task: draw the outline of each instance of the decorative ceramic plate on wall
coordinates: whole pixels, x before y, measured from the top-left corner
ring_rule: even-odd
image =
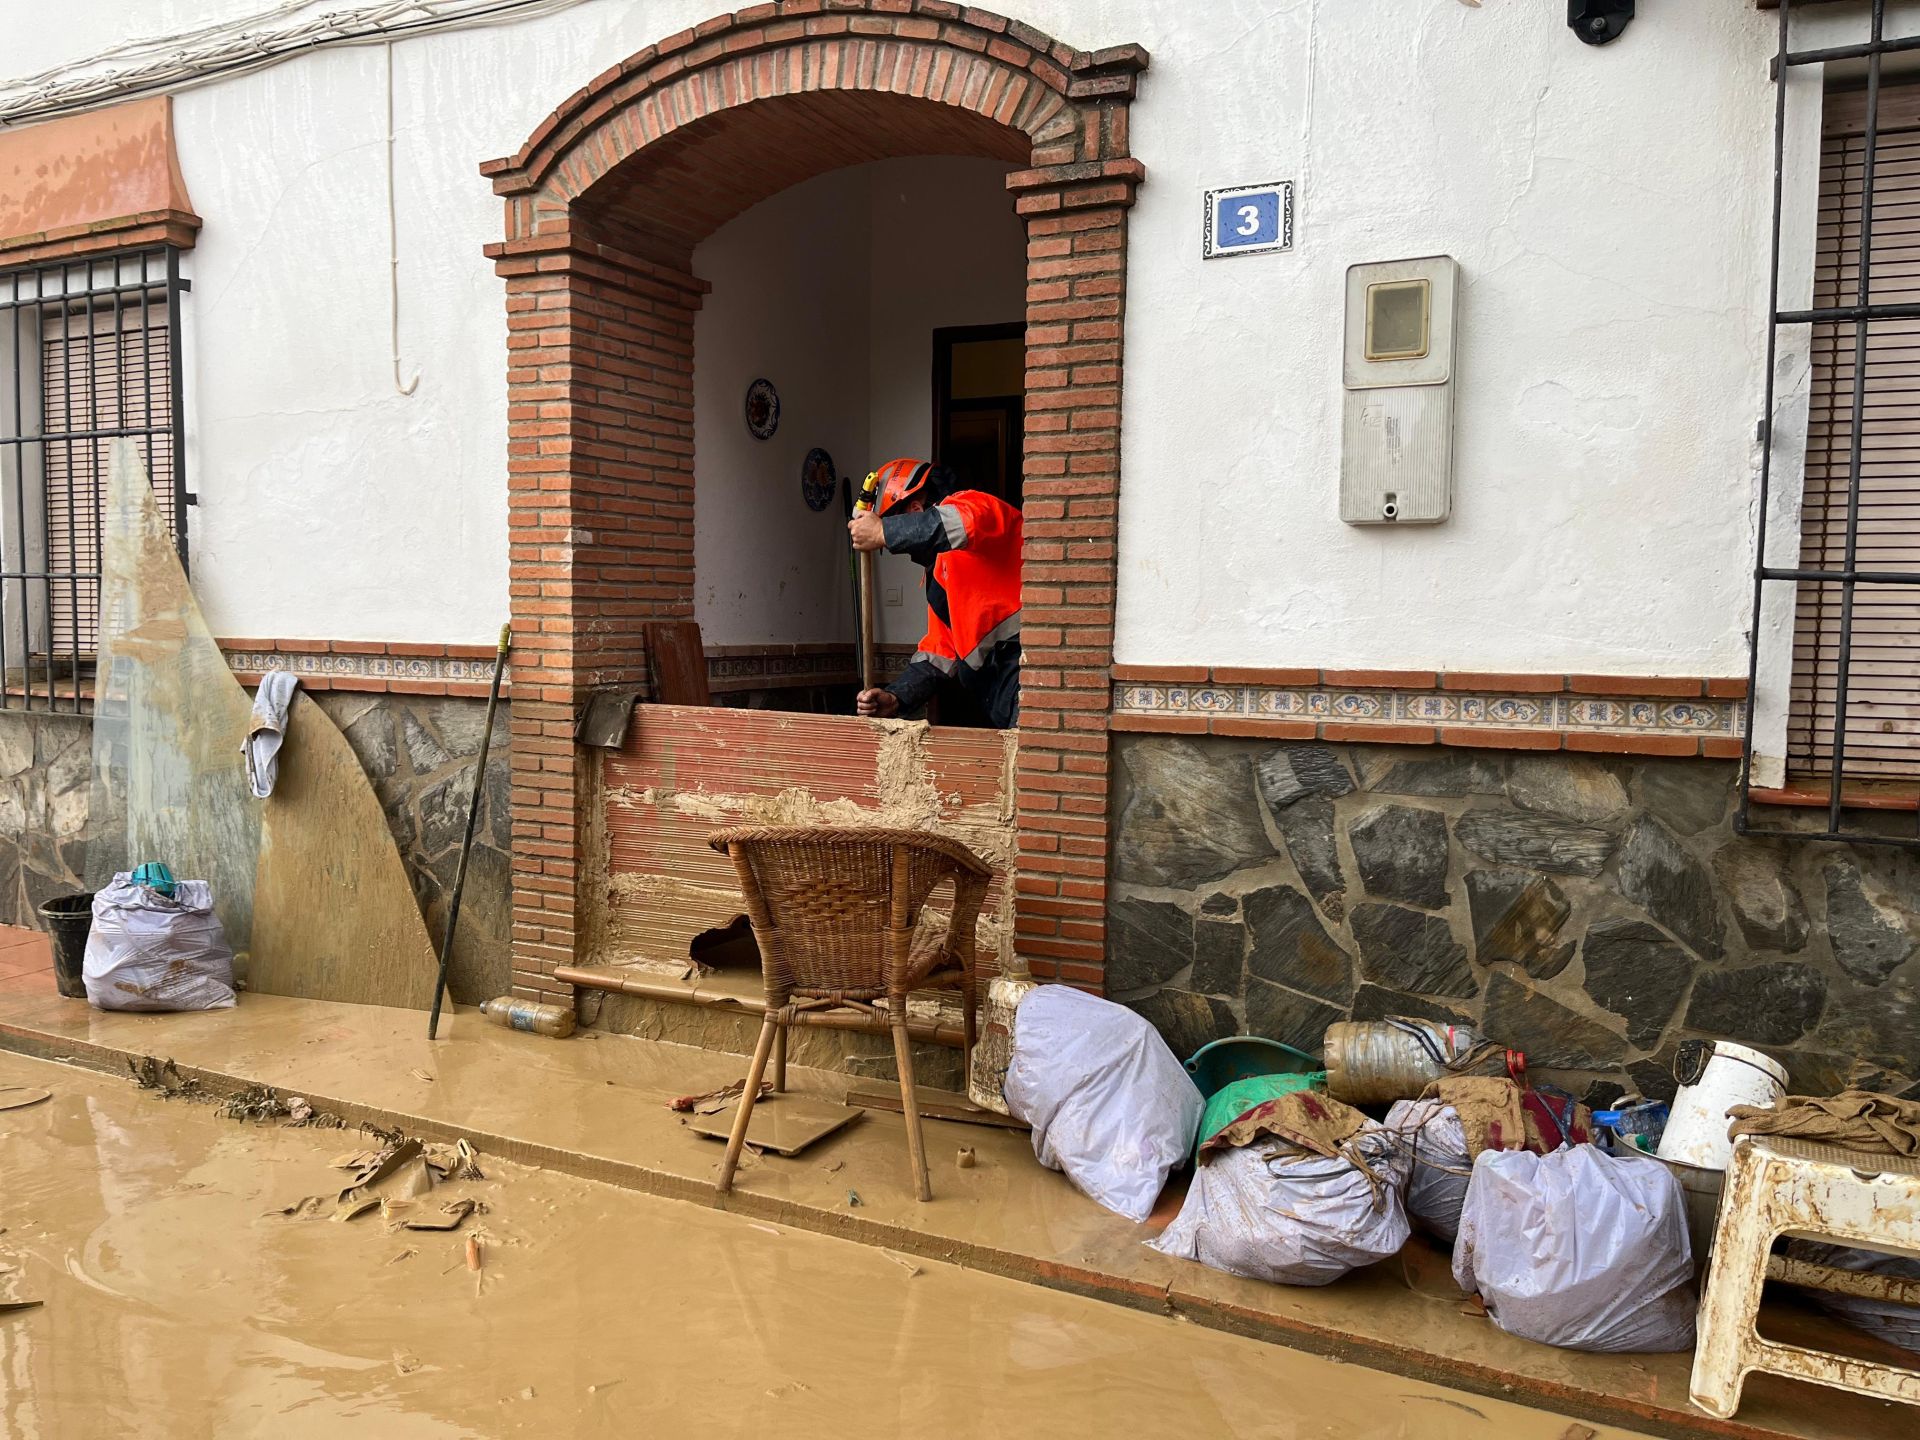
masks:
[[[776,432],[780,415],[780,400],[773,384],[765,378],[756,378],[748,387],[745,398],[744,411],[747,428],[755,438],[763,440],[770,438]]]
[[[809,509],[816,512],[825,510],[831,503],[836,492],[838,481],[831,455],[823,449],[816,447],[808,451],[803,461],[801,471],[801,485],[803,497]]]

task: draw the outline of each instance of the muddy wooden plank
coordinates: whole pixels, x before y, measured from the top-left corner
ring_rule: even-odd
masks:
[[[864,1112],[857,1108],[829,1105],[788,1094],[766,1097],[756,1103],[749,1121],[746,1143],[753,1148],[788,1157],[794,1156],[859,1119]],[[692,1115],[683,1120],[687,1128],[699,1135],[724,1140],[729,1138],[738,1106],[730,1106],[712,1115]]]
[[[254,899],[253,952],[248,986],[254,991],[354,1003],[426,1009],[431,1003],[437,958],[378,797],[342,733],[316,703],[302,693],[292,705],[275,794],[266,802]]]
[[[1023,1121],[973,1106],[964,1096],[917,1087],[916,1100],[922,1118],[990,1126],[1026,1132],[1031,1128]],[[848,1091],[847,1104],[902,1114],[903,1106],[898,1089],[856,1087]]]

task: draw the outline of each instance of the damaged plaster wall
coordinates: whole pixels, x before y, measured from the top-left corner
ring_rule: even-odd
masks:
[[[978,936],[989,970],[1005,963],[1012,949],[1011,892],[1005,878],[1014,859],[1012,733],[930,728],[917,722],[879,721],[645,705],[638,708],[625,747],[604,757],[603,835],[588,845],[582,895],[591,947],[587,963],[629,970],[650,980],[679,980],[691,974],[689,949],[696,936],[728,925],[746,912],[729,861],[706,847],[707,835],[730,824],[854,825],[933,831],[963,843],[1000,872],[981,915]],[[602,1028],[730,1050],[751,1050],[758,1020],[723,1010],[609,994],[588,1000],[588,1015]],[[886,1038],[820,1031],[803,1041],[808,1063],[872,1074],[892,1074],[890,1047]],[[923,1079],[950,1086],[958,1076],[941,1052],[923,1046]],[[758,969],[733,972],[736,993],[759,995]],[[922,1018],[958,1013],[929,1001]]]

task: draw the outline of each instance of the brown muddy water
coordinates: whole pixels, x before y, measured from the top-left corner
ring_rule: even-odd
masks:
[[[480,1156],[487,1177],[437,1187],[431,1200],[470,1196],[488,1207],[454,1235],[389,1230],[378,1212],[350,1222],[274,1212],[347,1181],[328,1161],[370,1143],[350,1132],[234,1122],[191,1100],[165,1099],[115,1078],[0,1054],[0,1084],[40,1085],[52,1099],[0,1114],[0,1300],[40,1299],[39,1308],[0,1312],[0,1436],[13,1440],[113,1437],[338,1437],[570,1436],[1011,1437],[1042,1435],[1355,1440],[1561,1440],[1569,1420],[1003,1279]],[[481,1238],[482,1270],[468,1268],[467,1236]]]

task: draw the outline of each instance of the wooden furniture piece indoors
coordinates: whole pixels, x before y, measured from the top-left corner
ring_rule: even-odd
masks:
[[[718,1189],[729,1192],[770,1054],[774,1059],[773,1090],[785,1090],[786,1031],[793,1025],[832,1024],[848,1010],[864,1012],[892,1031],[912,1167],[921,1201],[931,1197],[907,1032],[907,997],[914,990],[957,990],[962,996],[966,1060],[974,1044],[977,964],[975,926],[992,875],[989,866],[962,844],[934,834],[905,830],[799,826],[731,828],[710,836],[712,848],[731,856],[764,966],[765,1016],[723,1162]],[[920,914],[937,885],[952,881],[950,920],[944,928],[919,926]]]
[[[1920,1303],[1920,1282],[1840,1269],[1772,1254],[1774,1240],[1784,1234],[1832,1243],[1853,1244],[1920,1259],[1920,1159],[1866,1154],[1790,1137],[1743,1136],[1736,1139],[1718,1215],[1714,1247],[1699,1312],[1690,1390],[1693,1403],[1717,1419],[1730,1419],[1737,1410],[1745,1377],[1753,1371],[1805,1380],[1870,1396],[1920,1405],[1920,1370],[1770,1341],[1758,1335],[1755,1325],[1766,1280],[1903,1304]]]

